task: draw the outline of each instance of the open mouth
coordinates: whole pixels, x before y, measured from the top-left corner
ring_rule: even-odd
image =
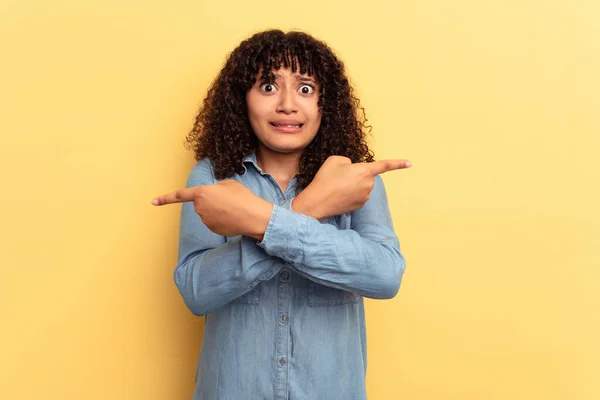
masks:
[[[302,124],[278,124],[271,122],[270,123],[271,125],[275,127],[284,128],[300,128],[304,125]]]

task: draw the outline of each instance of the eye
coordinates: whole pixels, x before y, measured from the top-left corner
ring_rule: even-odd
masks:
[[[263,92],[268,93],[272,93],[276,91],[276,88],[274,84],[270,83],[265,83],[260,86],[260,90]]]
[[[304,85],[302,85],[299,89],[300,93],[305,94],[312,94],[314,91],[314,87],[310,85],[306,84]]]

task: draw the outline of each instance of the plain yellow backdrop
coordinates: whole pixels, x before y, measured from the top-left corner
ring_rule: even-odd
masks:
[[[183,186],[194,159],[182,144],[207,88],[229,51],[252,32],[272,27],[305,30],[328,42],[344,61],[373,127],[372,145],[378,158],[409,158],[415,167],[384,175],[396,228],[408,265],[400,293],[393,301],[367,301],[370,400],[503,400],[507,399],[590,400],[600,399],[600,192],[600,3],[593,0],[488,0],[354,1],[308,0],[302,2],[164,1],[1,0],[0,5],[0,230],[0,399],[92,399],[163,400],[190,399],[203,324],[186,309],[172,281],[177,247],[179,207],[152,208],[152,197]]]

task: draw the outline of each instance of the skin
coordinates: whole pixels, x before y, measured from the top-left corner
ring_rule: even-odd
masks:
[[[273,176],[284,191],[290,180],[298,171],[298,163],[302,152],[316,136],[321,122],[321,114],[318,108],[319,85],[314,78],[283,68],[275,72],[276,78],[274,82],[256,82],[246,95],[247,109],[251,126],[260,142],[256,153],[259,165],[263,171]],[[274,205],[252,193],[248,188],[233,180],[225,180],[215,184],[182,189],[153,199],[152,204],[158,206],[191,201],[203,222],[211,231],[224,236],[246,235],[262,241]],[[412,164],[406,160],[388,160],[369,163],[353,163],[346,157],[332,156],[325,161],[310,184],[293,200],[293,211],[321,219],[353,211],[362,207],[369,198],[374,185],[374,176],[388,171],[407,168]],[[290,121],[301,124],[300,128],[273,127],[273,122]]]
[[[275,76],[274,82],[261,82],[259,79],[247,93],[246,98],[247,108],[250,124],[259,141],[257,152],[258,163],[262,170],[272,175],[284,191],[293,176],[297,173],[298,163],[303,150],[309,145],[316,135],[319,129],[321,121],[321,114],[318,108],[319,86],[314,78],[306,74],[293,73],[289,68],[283,68],[274,72]],[[298,131],[290,132],[281,132],[272,124],[284,121],[303,124]]]
[[[274,206],[273,204],[253,194],[248,188],[236,181],[226,180],[214,184],[182,189],[156,198],[151,203],[157,206],[192,201],[197,212],[206,226],[212,231],[223,236],[234,236],[243,235],[250,236],[258,240],[262,240]],[[352,211],[362,207],[369,198],[374,184],[374,176],[392,170],[407,168],[411,165],[407,160],[376,161],[371,163],[353,163],[346,157],[331,156],[320,168],[312,183],[299,195],[294,200],[294,211],[319,219]]]

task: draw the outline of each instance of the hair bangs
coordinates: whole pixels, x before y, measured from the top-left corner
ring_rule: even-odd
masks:
[[[272,48],[257,56],[256,64],[261,72],[260,80],[265,82],[274,80],[274,72],[282,68],[289,68],[294,72],[298,72],[301,74],[306,74],[313,77],[319,82],[319,77],[316,71],[315,65],[316,61],[312,55],[312,51],[299,43],[294,43],[284,39],[278,46]]]

